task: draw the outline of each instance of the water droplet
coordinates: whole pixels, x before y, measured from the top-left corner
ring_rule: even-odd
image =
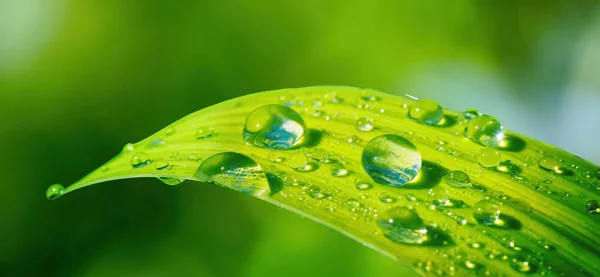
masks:
[[[131,161],[131,165],[135,168],[141,167],[146,165],[150,163],[150,160],[147,154],[143,152],[140,152],[133,155]]]
[[[495,118],[491,116],[487,115],[483,115],[474,118],[470,120],[465,128],[464,132],[464,136],[469,139],[475,142],[485,146],[498,147],[499,144],[503,137],[503,128],[500,122]]]
[[[364,96],[361,98],[365,101],[370,102],[375,102],[379,100],[377,96],[373,95],[366,95],[368,96]]]
[[[368,132],[373,130],[374,129],[373,120],[369,118],[361,118],[357,121],[356,126],[356,130],[363,132]]]
[[[501,155],[499,151],[495,149],[487,147],[485,147],[480,150],[477,154],[477,160],[480,165],[487,168],[496,167],[501,161]]]
[[[354,199],[349,199],[347,202],[347,204],[349,207],[351,211],[355,211],[360,208],[362,207],[362,205],[358,200]]]
[[[533,273],[537,271],[537,266],[529,261],[526,257],[520,255],[512,258],[510,262],[511,267],[517,271],[523,273]]]
[[[192,153],[188,155],[188,160],[193,161],[198,161],[200,159],[197,154]]]
[[[321,149],[316,149],[310,153],[310,157],[315,160],[321,163],[330,163],[335,162],[334,158],[333,160],[330,154],[325,151]]]
[[[354,135],[350,137],[347,140],[348,143],[352,143],[351,144],[360,142],[360,138],[358,136]]]
[[[175,129],[171,127],[170,127],[166,129],[165,132],[165,136],[169,136],[174,134],[175,133]]]
[[[595,175],[597,179],[600,179],[600,168],[596,170]]]
[[[415,178],[420,170],[422,163],[421,156],[414,145],[409,141],[402,137],[388,134],[376,137],[370,141],[363,150],[362,157],[362,165],[366,172],[378,183],[395,187],[401,187]]]
[[[169,167],[169,162],[167,161],[161,160],[157,160],[155,164],[155,168],[158,170],[163,170]]]
[[[105,172],[109,170],[109,167],[107,166],[102,166],[101,168],[100,166],[100,171]]]
[[[46,195],[47,199],[52,200],[53,200],[61,196],[64,192],[64,188],[62,185],[58,184],[54,184],[47,188]]]
[[[132,143],[128,143],[123,147],[123,151],[125,152],[129,152],[134,150],[135,148],[133,144]]]
[[[489,226],[495,225],[499,218],[501,212],[497,204],[491,201],[487,200],[482,200],[477,203],[474,207],[475,211],[474,213],[474,217],[479,224]]]
[[[469,247],[475,249],[481,249],[485,247],[486,246],[482,243],[478,242],[472,242],[468,244]]]
[[[462,171],[456,170],[457,171],[452,171],[448,173],[444,176],[444,181],[450,186],[458,188],[465,188],[470,187],[472,186],[471,181],[469,177],[466,173]]]
[[[368,190],[372,188],[373,186],[372,184],[365,182],[359,182],[354,186],[359,190]]]
[[[308,188],[307,194],[311,197],[311,198],[321,200],[319,199],[324,199],[326,196],[326,194],[322,193],[320,188],[318,186],[312,185]]]
[[[498,164],[498,165],[496,168],[497,171],[508,174],[513,175],[517,175],[520,173],[521,169],[515,164],[510,160],[506,160]]]
[[[450,204],[450,202],[447,190],[446,190],[439,186],[437,186],[429,190],[428,195],[429,200],[436,206],[441,207],[446,206]]]
[[[482,115],[477,109],[473,108],[470,108],[468,109],[462,113],[462,115],[466,120],[470,120],[474,118]]]
[[[183,182],[183,180],[178,178],[168,177],[159,177],[158,179],[163,182],[163,183],[167,185],[174,186],[179,184]]]
[[[302,117],[294,110],[288,107],[280,105],[266,105],[255,110],[247,116],[244,127],[244,140],[249,144],[260,147],[267,147],[273,149],[288,149],[293,147],[298,144],[303,137],[309,132]]]
[[[241,192],[260,196],[270,189],[269,184],[261,167],[252,159],[242,154],[231,152],[226,152],[214,155],[204,161],[196,171],[195,176],[198,180],[205,182],[212,182]]]
[[[543,169],[550,171],[552,171],[558,174],[562,174],[563,173],[562,166],[561,162],[559,161],[555,158],[551,156],[546,155],[541,158],[538,162],[538,166]]]
[[[305,151],[300,150],[293,153],[292,152],[288,158],[287,157],[286,164],[290,167],[296,169],[300,168],[304,168],[308,163],[308,159]]]
[[[280,163],[286,160],[285,158],[285,154],[280,152],[274,151],[272,151],[267,154],[267,158],[270,162],[275,163]]]
[[[414,120],[420,123],[429,125],[433,125],[439,123],[443,119],[444,115],[442,107],[436,102],[432,100],[424,99],[425,100],[420,100],[411,105],[411,108],[409,112],[409,117]]]
[[[197,129],[196,134],[196,138],[199,139],[207,139],[212,137],[215,133],[212,127],[201,127]]]
[[[396,199],[391,196],[387,194],[384,194],[380,196],[379,200],[383,203],[392,203],[396,202]]]
[[[396,207],[387,211],[387,217],[383,220],[378,221],[378,225],[385,237],[397,243],[406,244],[421,244],[427,239],[427,229],[420,217],[414,210],[403,207]]]
[[[331,168],[331,172],[332,176],[337,177],[344,177],[349,175],[350,173],[342,163],[335,163],[337,164],[333,164]]]
[[[591,214],[596,213],[600,213],[600,208],[599,204],[597,200],[588,200],[586,204],[586,211]]]
[[[456,218],[456,222],[460,225],[466,225],[468,222],[469,221],[465,218],[461,216],[457,216]]]

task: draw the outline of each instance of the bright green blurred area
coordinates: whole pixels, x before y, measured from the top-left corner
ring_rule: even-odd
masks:
[[[126,180],[90,187],[54,201],[45,200],[45,189],[55,181],[68,185],[118,153],[126,142],[137,141],[193,111],[243,94],[281,88],[328,84],[369,87],[388,92],[438,99],[443,105],[457,109],[476,107],[501,119],[506,127],[554,144],[599,164],[600,154],[596,139],[600,133],[600,80],[597,67],[600,62],[600,1],[490,1],[470,0],[440,1],[151,1],[7,0],[0,2],[0,137],[3,184],[0,188],[0,276],[410,276],[403,266],[345,237],[306,219],[250,197],[210,185],[189,182],[171,188],[154,179]]]

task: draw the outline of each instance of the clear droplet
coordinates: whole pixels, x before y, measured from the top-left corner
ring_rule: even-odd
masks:
[[[273,163],[280,163],[286,160],[285,156],[287,155],[285,154],[280,152],[274,151],[272,151],[267,154],[267,156],[268,160]]]
[[[471,181],[467,173],[457,170],[456,171],[452,171],[448,173],[444,176],[444,180],[446,184],[453,187],[460,188],[465,188],[470,187],[472,186]]]
[[[409,117],[414,120],[422,124],[430,125],[434,125],[440,122],[444,118],[444,113],[442,107],[436,102],[432,100],[425,99],[423,100],[419,100],[410,106]]]
[[[169,166],[169,162],[167,161],[161,160],[157,160],[155,163],[155,168],[158,170],[163,170],[168,168]]]
[[[140,152],[133,155],[131,161],[131,165],[136,168],[144,166],[150,163],[150,161],[149,157],[146,153],[142,152]]]
[[[373,120],[369,118],[359,118],[356,124],[356,130],[363,132],[368,132],[373,130],[374,129]]]
[[[538,162],[538,165],[540,168],[560,174],[562,174],[563,170],[561,168],[562,165],[560,161],[559,161],[555,158],[551,156],[545,155],[547,156],[543,156]]]
[[[212,137],[215,133],[212,127],[201,127],[197,129],[196,134],[196,138],[199,139],[207,139]]]
[[[223,186],[228,187],[241,192],[259,196],[269,191],[269,184],[261,167],[252,159],[240,153],[228,152],[224,152],[213,156],[205,160],[196,171],[195,176],[198,180],[205,182],[211,182]]]
[[[324,199],[326,196],[326,194],[322,193],[320,188],[318,186],[312,185],[309,187],[308,188],[307,193],[311,198],[321,200],[319,199]]]
[[[588,200],[586,204],[586,211],[591,214],[596,213],[600,213],[600,208],[599,204],[597,200]]]
[[[359,182],[354,186],[359,190],[368,190],[372,188],[373,186],[372,184],[365,182]]]
[[[483,115],[474,118],[470,120],[465,128],[464,132],[464,136],[469,139],[484,146],[497,147],[503,138],[503,127],[499,121],[494,117],[487,115]]]
[[[525,256],[523,256],[519,255],[514,257],[510,260],[510,264],[513,269],[519,272],[524,273],[533,273],[537,271],[537,266],[529,261]]]
[[[466,120],[470,120],[474,118],[482,115],[477,109],[473,108],[470,108],[468,109],[462,113],[462,115]]]
[[[376,137],[370,141],[363,150],[362,157],[362,165],[366,172],[372,177],[375,182],[386,185],[396,187],[401,187],[415,178],[420,170],[422,163],[421,156],[417,149],[411,142],[400,136],[388,134]]]
[[[133,144],[132,143],[128,143],[123,147],[123,151],[125,152],[129,152],[134,150],[135,148]]]
[[[475,249],[481,249],[485,247],[485,245],[483,243],[479,242],[472,242],[468,244],[469,247]]]
[[[485,147],[480,150],[477,154],[477,160],[480,165],[484,167],[489,168],[496,167],[501,161],[501,155],[499,151],[493,148],[487,147]]]
[[[295,111],[288,107],[280,105],[267,105],[256,109],[247,116],[244,127],[244,140],[249,144],[260,147],[265,147],[273,149],[288,149],[293,147],[298,144],[303,137],[308,133],[308,129],[302,117]]]
[[[178,178],[168,177],[159,177],[158,179],[163,182],[163,183],[167,185],[174,186],[179,184],[183,182],[183,180]]]
[[[392,203],[396,202],[396,199],[393,197],[387,194],[384,194],[380,196],[379,200],[383,203]]]
[[[362,205],[358,200],[354,199],[349,199],[347,202],[347,204],[352,211],[353,209],[353,211],[362,207]]]
[[[350,137],[347,140],[348,143],[352,143],[351,144],[360,142],[360,138],[358,136],[354,135]]]
[[[300,150],[290,154],[286,161],[286,164],[290,167],[295,169],[304,168],[308,163],[308,159],[305,151]]]
[[[482,200],[477,203],[474,207],[475,211],[474,213],[474,217],[479,224],[489,226],[495,225],[499,218],[501,212],[497,204],[491,201],[487,200]]]
[[[52,200],[53,200],[61,196],[64,192],[64,188],[62,185],[58,184],[54,184],[47,188],[46,195],[47,199]]]
[[[385,237],[397,243],[406,244],[421,244],[427,239],[427,229],[421,218],[419,216],[416,211],[403,207],[396,207],[387,211],[387,215],[384,220],[378,221],[378,225]]]
[[[437,186],[429,190],[428,195],[429,200],[436,206],[441,207],[446,206],[450,204],[450,202],[447,190],[439,186]]]
[[[337,177],[344,177],[349,175],[350,173],[345,166],[341,163],[334,163],[331,168],[331,172],[332,176]]]

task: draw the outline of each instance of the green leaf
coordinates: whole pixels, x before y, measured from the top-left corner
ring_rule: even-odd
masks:
[[[65,188],[55,184],[47,190],[50,199],[93,184],[125,178],[155,177],[172,186],[184,180],[209,182],[246,193],[317,221],[412,268],[421,275],[517,275],[531,273],[552,276],[594,276],[600,271],[599,249],[600,219],[597,201],[600,188],[598,167],[556,147],[504,130],[496,119],[471,110],[463,113],[442,109],[434,102],[390,95],[371,90],[346,87],[310,87],[272,91],[249,95],[224,102],[191,114],[138,143],[126,145],[120,154],[77,182]]]

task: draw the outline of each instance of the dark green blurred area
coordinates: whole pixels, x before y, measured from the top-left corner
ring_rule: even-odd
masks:
[[[146,1],[11,0],[0,2],[0,143],[3,183],[0,187],[0,276],[408,276],[408,270],[390,259],[316,223],[247,196],[215,186],[189,182],[171,188],[154,179],[128,180],[93,186],[54,201],[45,200],[45,189],[52,183],[70,184],[118,153],[125,143],[138,141],[191,112],[240,95],[273,89],[327,84],[369,87],[392,93],[406,93],[438,99],[450,108],[487,107],[512,129],[564,147],[595,162],[600,161],[600,150],[583,151],[594,145],[593,126],[599,126],[600,81],[596,67],[600,62],[600,19],[597,1],[491,1],[469,0],[445,1]],[[518,112],[494,102],[498,94],[503,101],[515,101],[518,109],[531,109],[528,121],[510,115]],[[566,130],[556,125],[573,110],[582,121],[565,125]],[[584,132],[581,136],[560,137],[557,131]],[[480,100],[475,96],[491,92],[495,96]]]

